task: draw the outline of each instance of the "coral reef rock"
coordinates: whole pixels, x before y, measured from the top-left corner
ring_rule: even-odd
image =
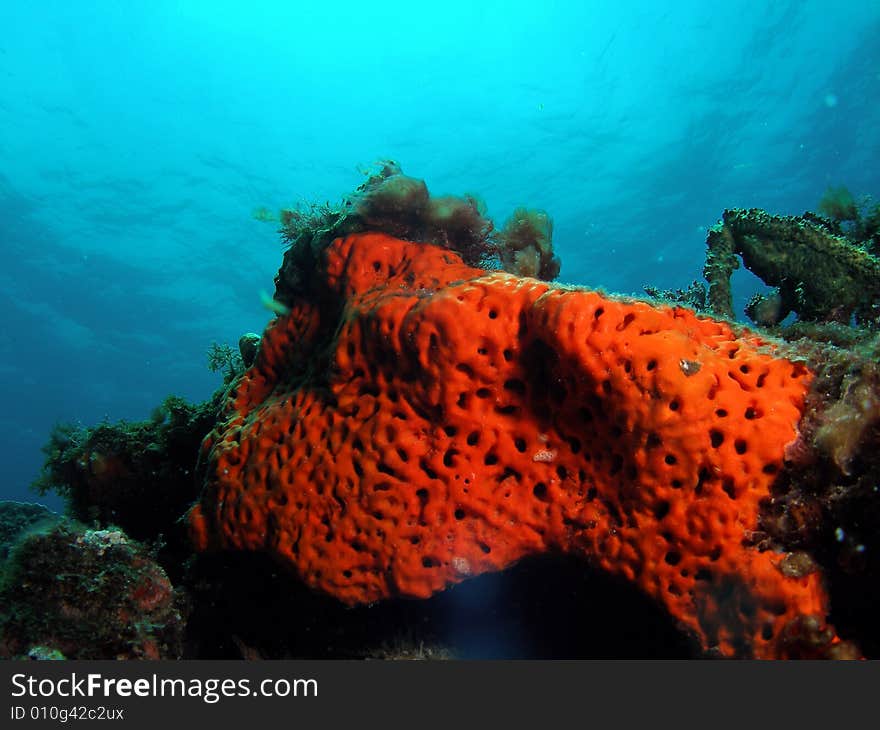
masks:
[[[734,318],[730,282],[731,274],[739,266],[738,255],[746,267],[768,285],[776,288],[772,302],[754,301],[749,308],[749,313],[759,324],[770,325],[779,323],[792,311],[803,321],[849,323],[853,316],[857,323],[875,323],[880,315],[880,259],[870,253],[867,248],[833,231],[827,221],[810,213],[800,217],[774,216],[760,209],[732,209],[724,211],[722,220],[708,232],[704,274],[709,283],[709,305],[716,315]]]
[[[17,545],[6,567],[0,592],[0,656],[10,658],[37,654],[43,658],[59,655],[71,659],[178,659],[182,652],[184,621],[178,606],[179,601],[165,573],[142,547],[117,530],[89,530],[59,524],[48,532],[31,534]]]
[[[62,425],[56,427],[44,449],[46,460],[42,473],[33,486],[38,492],[56,491],[67,500],[69,515],[85,523],[113,524],[137,540],[154,540],[161,536],[176,550],[187,543],[176,522],[199,492],[196,465],[200,442],[213,425],[217,408],[216,400],[193,406],[181,398],[170,396],[155,410],[150,421],[107,423],[88,429]]]

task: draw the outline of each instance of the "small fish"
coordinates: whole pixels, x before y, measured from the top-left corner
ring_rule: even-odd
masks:
[[[261,302],[265,308],[279,316],[284,316],[290,313],[290,309],[282,303],[277,301],[263,290],[260,290],[260,296]]]

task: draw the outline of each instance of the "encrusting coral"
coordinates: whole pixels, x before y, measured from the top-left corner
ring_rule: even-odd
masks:
[[[308,292],[286,289],[290,313],[275,320],[265,332],[255,363],[232,388],[217,426],[202,444],[207,486],[189,516],[191,535],[199,550],[226,548],[269,553],[313,586],[352,604],[399,596],[424,597],[479,573],[503,569],[525,556],[551,551],[575,553],[642,588],[708,649],[724,655],[765,657],[851,655],[855,652],[826,625],[827,599],[816,565],[787,552],[760,551],[748,540],[796,433],[812,376],[808,368],[779,356],[769,342],[679,307],[656,307],[473,268],[451,249],[401,240],[379,232],[342,237],[313,250]]]

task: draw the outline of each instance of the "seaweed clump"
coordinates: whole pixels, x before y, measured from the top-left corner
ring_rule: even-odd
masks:
[[[289,246],[275,281],[275,300],[290,307],[299,297],[311,299],[320,297],[308,274],[315,269],[319,258],[334,239],[350,234],[368,231],[381,232],[406,240],[440,245],[459,253],[467,264],[487,268],[500,268],[511,273],[553,280],[559,273],[559,259],[552,254],[552,224],[546,212],[517,209],[503,231],[498,232],[487,214],[485,204],[477,196],[431,196],[424,181],[404,174],[398,164],[392,161],[383,161],[352,194],[335,207],[327,203],[317,204],[304,208],[282,210],[280,214],[282,240]]]
[[[859,212],[857,204],[853,196],[847,187],[841,185],[836,187],[829,186],[818,204],[818,211],[827,218],[837,222],[856,221],[859,217]]]
[[[245,365],[245,361],[241,349],[242,343],[240,340],[240,350],[237,352],[230,346],[226,344],[221,345],[215,342],[210,346],[207,354],[208,362],[208,368],[213,372],[221,372],[224,379],[224,384],[228,384],[244,371]]]
[[[876,202],[869,196],[862,196],[858,201],[847,188],[843,185],[835,187],[829,186],[818,205],[818,210],[828,225],[837,233],[844,235],[851,240],[858,243],[875,256],[880,256],[880,202]]]
[[[65,499],[69,515],[84,523],[118,526],[135,539],[154,540],[160,537],[167,541],[166,549],[188,550],[185,537],[176,522],[199,493],[200,486],[196,471],[199,447],[203,438],[211,429],[215,420],[219,391],[214,400],[198,405],[192,405],[180,397],[169,396],[153,413],[149,420],[137,422],[104,423],[92,428],[64,424],[56,425],[43,449],[46,459],[41,474],[32,486],[40,495],[55,491]]]
[[[557,277],[561,267],[559,258],[554,255],[552,245],[552,221],[545,211],[517,208],[505,225],[500,235],[500,240],[504,243],[498,248],[503,270],[517,275],[551,281]]]

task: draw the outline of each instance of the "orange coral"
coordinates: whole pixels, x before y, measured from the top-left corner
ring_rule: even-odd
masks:
[[[422,598],[473,575],[503,569],[524,556],[551,550],[580,553],[600,567],[636,583],[698,637],[704,647],[728,655],[769,657],[790,655],[792,637],[828,643],[834,634],[824,626],[826,598],[818,571],[793,568],[797,561],[746,545],[789,442],[793,441],[811,376],[805,367],[775,356],[758,336],[737,337],[730,327],[681,308],[661,308],[468,267],[450,250],[367,232],[336,240],[324,253],[324,296],[299,303],[267,329],[256,361],[229,396],[224,419],[202,445],[209,472],[201,501],[190,513],[190,529],[197,547],[267,551],[296,570],[307,583],[353,604],[398,595]]]

